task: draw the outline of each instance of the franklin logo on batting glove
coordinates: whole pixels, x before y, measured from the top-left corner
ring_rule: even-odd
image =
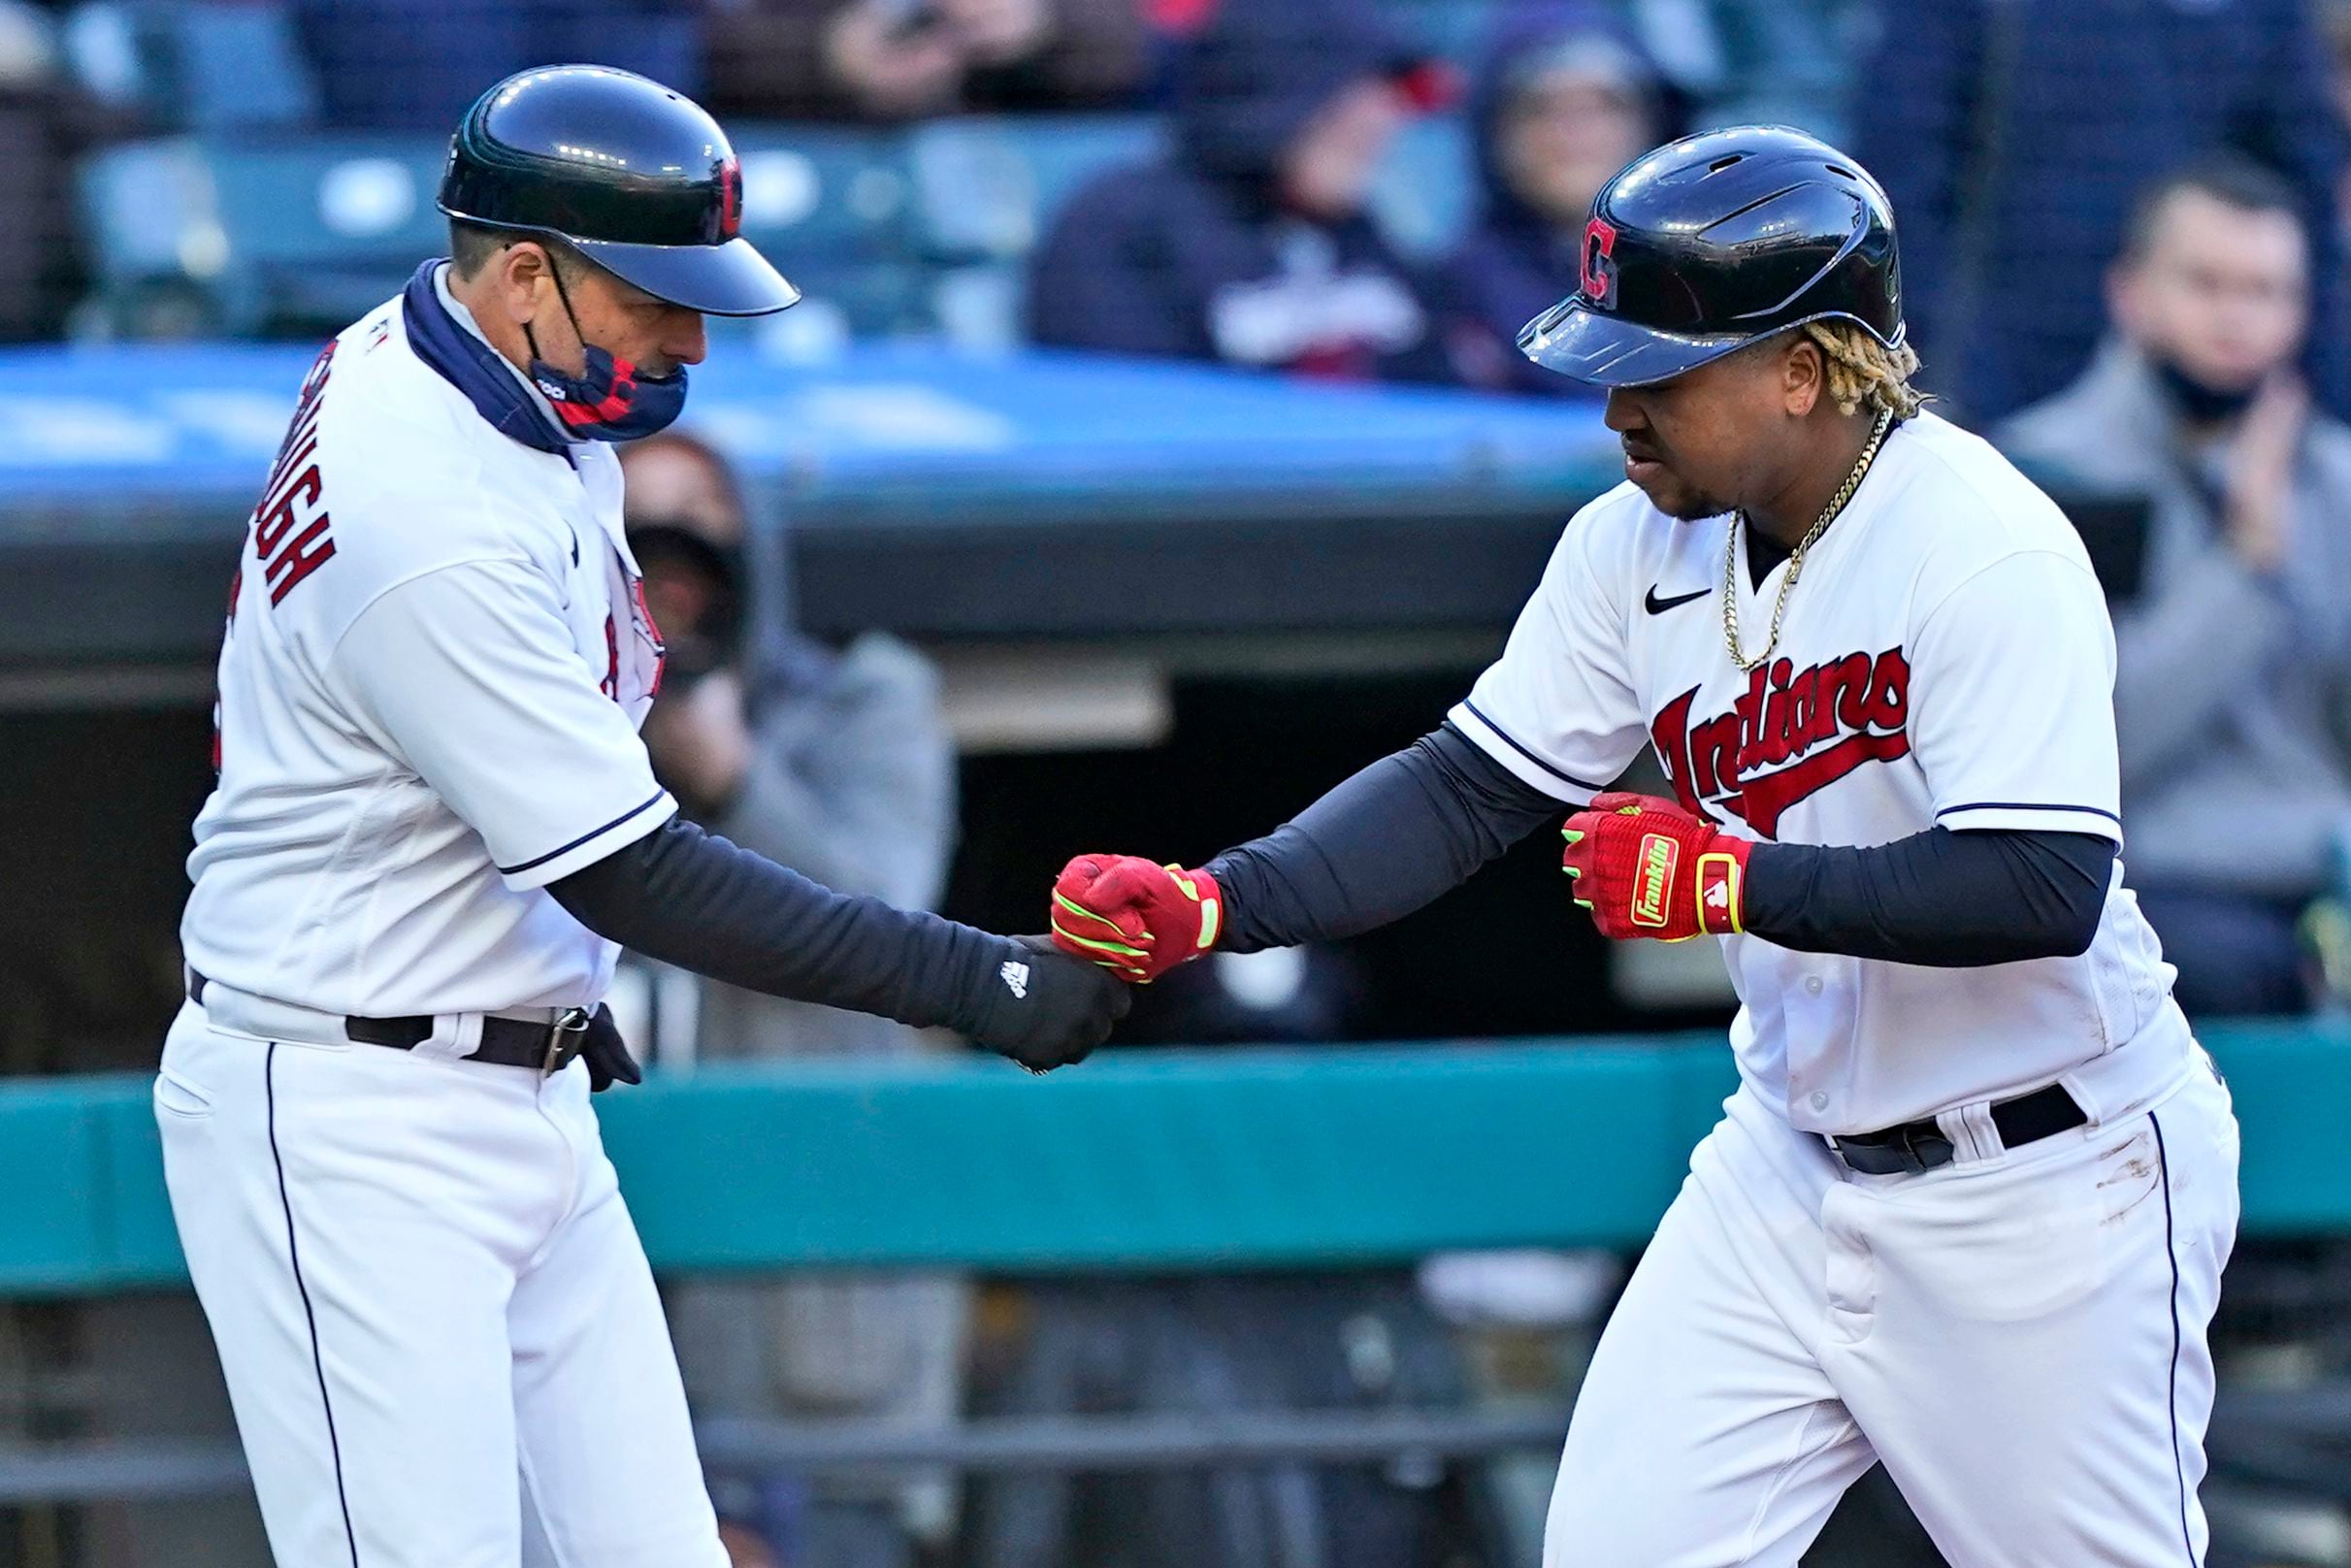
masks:
[[[1642,838],[1639,874],[1631,916],[1635,924],[1649,927],[1663,927],[1667,922],[1665,907],[1667,895],[1678,860],[1678,847],[1672,839],[1660,834],[1650,833]]]
[[[1621,792],[1607,792],[1565,823],[1563,867],[1577,885],[1576,903],[1590,911],[1602,933],[1612,938],[1648,937],[1679,942],[1702,934],[1737,934],[1743,931],[1743,879],[1750,843],[1731,836],[1672,801]]]

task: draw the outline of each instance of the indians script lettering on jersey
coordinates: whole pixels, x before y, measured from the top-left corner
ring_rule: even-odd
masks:
[[[1650,724],[1653,744],[1682,805],[1719,821],[1724,812],[1742,818],[1763,837],[1774,837],[1787,808],[1868,763],[1901,758],[1910,749],[1905,728],[1910,669],[1900,647],[1874,656],[1856,651],[1796,671],[1792,661],[1782,658],[1750,672],[1748,688],[1729,710],[1692,721],[1691,712],[1702,688],[1694,685],[1667,703]]]

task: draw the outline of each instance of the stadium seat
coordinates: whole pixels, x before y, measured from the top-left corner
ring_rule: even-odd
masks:
[[[977,117],[932,121],[913,129],[908,140],[918,243],[927,257],[953,262],[1016,260],[1029,253],[1061,204],[1078,188],[1105,169],[1148,160],[1163,147],[1164,129],[1156,117],[1145,115],[1090,115],[1026,118]]]
[[[1024,118],[978,117],[929,122],[907,134],[916,242],[926,258],[948,263],[1017,261],[1030,252],[1060,208],[1077,189],[1105,170],[1149,160],[1165,147],[1166,127],[1154,115],[1106,115]],[[1460,236],[1474,205],[1472,156],[1467,126],[1457,115],[1431,115],[1406,124],[1380,171],[1372,197],[1375,210],[1400,246],[1418,257],[1445,250]]]
[[[780,268],[803,291],[803,304],[778,317],[731,322],[710,317],[709,326],[720,333],[749,332],[765,341],[805,339],[821,316],[830,320],[825,336],[842,332],[854,340],[931,335],[936,325],[926,269],[913,262],[892,258],[834,258],[804,250],[797,260],[770,249]]]
[[[916,241],[925,259],[943,270],[934,274],[933,310],[946,337],[970,346],[996,347],[1018,341],[1021,265],[1068,197],[1103,171],[1149,160],[1165,147],[1166,126],[1150,114],[1027,118],[975,117],[930,122],[908,133]],[[1457,116],[1431,116],[1406,125],[1381,170],[1372,196],[1375,211],[1402,248],[1418,258],[1440,254],[1453,244],[1467,223],[1474,200],[1468,133]]]
[[[1498,16],[1505,10],[1505,0],[1385,0],[1380,9],[1388,26],[1401,36],[1448,59],[1466,66],[1474,64],[1485,48]]]
[[[306,125],[317,119],[318,89],[288,7],[269,0],[100,0],[78,8],[65,27],[67,53],[83,84],[105,99],[135,103],[146,122],[161,129],[208,132]]]
[[[83,325],[107,337],[178,338],[216,335],[231,313],[226,304],[228,245],[206,159],[192,138],[176,138],[113,146],[85,157],[78,172],[78,197],[93,261],[95,294],[82,308]]]
[[[1376,179],[1371,198],[1373,209],[1390,239],[1409,256],[1425,260],[1447,252],[1465,231],[1477,201],[1472,139],[1464,118],[1447,114],[1425,116],[1409,122],[1399,134]]]
[[[238,335],[310,334],[337,329],[398,289],[419,258],[445,250],[445,227],[433,203],[442,153],[436,142],[406,137],[346,135],[289,144],[185,138],[112,148],[87,164],[83,192],[97,245],[105,299],[117,330],[139,335],[138,306],[166,291],[202,299],[212,328]]]
[[[743,166],[743,231],[791,277],[813,261],[837,262],[903,259],[914,254],[913,179],[901,132],[830,126],[796,126],[769,123],[729,128]]]
[[[163,316],[177,324],[200,301],[199,326],[238,335],[310,334],[339,327],[397,289],[419,258],[445,250],[445,228],[433,203],[445,147],[438,137],[376,133],[302,137],[187,137],[110,147],[84,166],[82,199],[100,261],[102,312],[117,332],[140,336],[159,297],[176,303]],[[894,133],[766,126],[737,138],[745,162],[744,229],[789,275],[837,300],[857,332],[897,331],[927,316],[922,280],[912,265],[910,179],[901,139]]]

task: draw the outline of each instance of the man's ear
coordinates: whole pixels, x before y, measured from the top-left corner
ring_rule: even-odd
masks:
[[[1826,369],[1822,349],[1808,336],[1800,331],[1791,335],[1794,340],[1782,355],[1780,363],[1780,388],[1785,411],[1793,417],[1805,417],[1826,393]]]
[[[533,321],[539,309],[540,283],[552,278],[552,259],[543,245],[528,240],[518,242],[501,250],[490,265],[498,280],[496,294],[509,320],[519,326]]]

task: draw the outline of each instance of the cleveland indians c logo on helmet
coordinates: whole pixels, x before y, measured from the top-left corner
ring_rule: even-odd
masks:
[[[1615,309],[1616,301],[1617,270],[1613,260],[1613,250],[1618,232],[1605,219],[1595,215],[1589,219],[1584,236],[1580,290],[1586,302],[1603,310]]]
[[[742,193],[742,177],[739,162],[731,157],[720,165],[719,174],[721,203],[720,221],[720,238],[727,241],[738,236],[741,224]]]

